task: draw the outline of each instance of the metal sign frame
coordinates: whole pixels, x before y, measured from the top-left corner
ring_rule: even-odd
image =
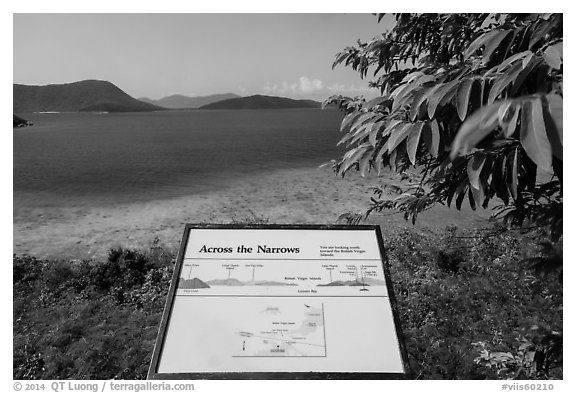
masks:
[[[173,275],[151,361],[147,378],[158,380],[182,380],[215,379],[230,380],[259,379],[267,380],[278,379],[406,379],[410,374],[407,352],[404,338],[401,327],[396,300],[392,286],[388,264],[388,260],[383,243],[380,227],[376,225],[269,225],[259,224],[255,225],[237,224],[186,224],[176,263],[174,268]],[[377,239],[392,315],[404,373],[376,372],[201,372],[179,373],[158,373],[158,368],[174,304],[177,288],[190,235],[191,229],[219,229],[294,230],[332,230],[374,231]]]

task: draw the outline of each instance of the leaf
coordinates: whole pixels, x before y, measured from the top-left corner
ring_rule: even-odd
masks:
[[[522,36],[517,45],[516,49],[521,51],[524,50],[528,50],[529,48],[529,44],[531,37],[533,24],[529,24],[524,30],[523,28]]]
[[[342,164],[339,171],[340,174],[344,173],[357,163],[359,158],[363,156],[369,146],[370,145],[361,145],[347,152],[343,158]]]
[[[392,133],[395,128],[403,124],[407,124],[400,120],[391,120],[386,127],[382,134],[382,138]]]
[[[410,120],[415,121],[418,115],[421,104],[426,100],[431,89],[432,88],[424,88],[417,93],[416,93],[410,108]]]
[[[529,46],[531,49],[542,39],[548,34],[549,30],[553,27],[553,23],[540,23],[534,30],[531,37],[530,41]]]
[[[360,176],[365,177],[368,172],[369,172],[370,168],[371,157],[372,149],[367,149],[369,150],[366,150],[363,157],[360,161],[359,164]]]
[[[530,60],[527,64],[522,63],[523,69],[518,75],[513,82],[511,90],[510,89],[509,95],[514,95],[523,85],[525,81],[531,74],[538,62],[533,56],[529,56]]]
[[[348,52],[342,52],[338,54],[337,53],[336,58],[332,66],[332,70],[333,69],[339,64],[347,57],[348,57],[350,53]]]
[[[474,195],[472,191],[472,187],[471,189],[470,187],[468,195],[469,201],[470,206],[473,211],[476,211],[476,204],[474,199]]]
[[[522,70],[522,63],[518,62],[511,67],[506,73],[497,79],[490,91],[488,98],[488,104],[492,103],[496,98],[518,75]]]
[[[347,133],[353,135],[353,138],[350,140],[349,145],[351,145],[364,139],[372,127],[373,124],[368,123],[363,125],[357,129],[354,133],[351,132]]]
[[[439,102],[441,97],[438,97],[436,101],[436,98],[434,104],[431,99],[445,84],[446,83],[439,83],[428,91],[427,95],[428,105],[428,109],[427,107],[429,117],[431,120],[434,116],[434,113]],[[431,109],[431,105],[435,105],[432,107]]]
[[[461,121],[463,121],[466,117],[471,90],[473,83],[473,79],[468,79],[459,85],[457,92],[457,110]]]
[[[389,163],[391,168],[395,173],[396,169],[396,164],[397,154],[397,150],[395,150],[390,154],[389,159]]]
[[[461,126],[453,142],[451,154],[451,158],[453,159],[460,154],[467,154],[470,149],[475,146],[491,132],[493,131],[498,124],[498,108],[506,102],[499,102],[482,107],[471,115],[466,120]]]
[[[508,157],[509,157],[508,163],[510,167],[507,173],[509,173],[511,177],[509,185],[510,192],[515,200],[518,198],[518,178],[519,150],[515,148],[515,151],[510,153]]]
[[[547,136],[543,117],[541,100],[538,97],[537,99],[525,100],[522,109],[522,120],[520,132],[520,141],[529,158],[546,172],[552,172],[552,149]]]
[[[420,71],[416,71],[406,75],[402,80],[401,83],[410,83],[416,79],[417,78],[424,75],[424,72]]]
[[[516,129],[519,112],[519,105],[514,104],[510,106],[512,111],[513,109],[513,114],[505,129],[504,130],[504,136],[507,138],[511,138],[514,133]]]
[[[561,96],[554,94],[547,94],[542,102],[544,111],[543,112],[547,135],[551,145],[554,156],[561,160],[563,159],[563,100]]]
[[[498,42],[493,50],[491,45],[492,43],[487,44],[485,48],[483,63],[487,65],[492,64],[498,64],[502,62],[506,57],[514,39],[516,35],[516,29],[512,29],[503,34],[503,38]]]
[[[399,108],[405,103],[405,99],[409,97],[410,93],[420,86],[416,83],[411,83],[398,88],[393,91],[391,95],[395,98],[392,105],[392,109],[395,110]]]
[[[372,125],[369,135],[369,140],[370,144],[374,147],[376,146],[378,133],[381,128],[383,124],[383,122],[377,122]]]
[[[485,207],[484,202],[486,198],[485,195],[484,190],[481,186],[478,190],[472,187],[468,188],[472,194],[473,197],[476,205]]]
[[[479,49],[483,45],[492,38],[502,32],[499,30],[492,30],[488,32],[483,34],[478,37],[469,45],[464,54],[464,59],[467,59]]]
[[[475,189],[479,190],[481,186],[480,183],[480,175],[483,167],[487,157],[483,154],[474,154],[472,158],[468,161],[467,168],[467,172],[470,184]]]
[[[470,93],[469,97],[470,107],[470,111],[473,112],[480,108],[482,105],[482,80],[474,79],[472,84]]]
[[[338,146],[346,142],[351,139],[354,135],[350,133],[346,133],[344,137],[337,143],[337,147]]]
[[[382,104],[387,102],[389,99],[389,97],[387,96],[383,96],[381,97],[377,97],[369,101],[365,104],[363,106],[364,108],[369,110],[370,109],[374,108],[374,107]]]
[[[495,71],[502,72],[513,63],[518,60],[522,59],[524,63],[524,58],[531,56],[532,52],[528,50],[516,54],[505,59],[502,63],[498,64],[491,69],[487,74],[493,73]]]
[[[542,55],[546,62],[554,69],[560,69],[561,66],[563,61],[561,53],[553,46],[548,46]]]
[[[460,210],[462,202],[465,196],[465,195],[469,188],[468,182],[466,181],[462,181],[454,193],[454,197],[455,196],[457,195],[456,200],[456,206],[457,210]]]
[[[507,161],[505,156],[502,155],[497,157],[493,167],[494,169],[492,173],[491,187],[496,190],[496,194],[507,206],[509,199],[509,193],[506,178],[507,174],[506,165]]]
[[[419,143],[423,128],[424,128],[425,122],[421,122],[416,124],[413,128],[407,140],[406,149],[411,163],[414,165],[416,164],[416,156]]]
[[[343,131],[350,126],[350,125],[355,119],[361,115],[362,115],[362,112],[354,112],[347,114],[344,118],[341,124],[340,131]]]
[[[499,48],[501,43],[503,43],[504,39],[508,40],[510,35],[514,33],[510,30],[506,31],[496,30],[500,33],[495,35],[488,40],[486,42],[483,54],[482,55],[484,64],[488,64],[492,56],[498,47]]]
[[[528,56],[525,57],[522,61],[522,68],[524,69],[530,63],[534,56],[533,52],[531,51],[526,51],[529,52]]]
[[[433,93],[430,97],[428,101],[428,114],[430,119],[434,118],[434,115],[438,106],[448,93],[453,92],[453,88],[459,83],[459,80],[455,80],[450,82],[449,82],[438,88],[438,90]]]
[[[498,121],[501,128],[505,128],[510,121],[511,121],[514,114],[514,109],[517,103],[513,100],[508,100],[501,105],[498,110]]]
[[[442,107],[446,105],[450,102],[451,102],[455,95],[456,95],[460,81],[461,80],[457,79],[454,84],[448,89],[446,89],[445,93],[440,102],[437,106]]]
[[[410,123],[406,123],[392,134],[391,135],[388,141],[388,150],[391,154],[397,146],[407,137],[412,127],[416,124]]]
[[[436,77],[433,75],[423,75],[419,77],[414,81],[416,82],[420,85],[423,85],[427,83],[432,82],[436,80]]]
[[[563,58],[563,41],[561,41],[553,45],[554,49],[559,53],[561,58]]]
[[[431,153],[433,157],[437,157],[439,152],[440,138],[440,133],[438,124],[436,120],[434,120],[430,122],[431,141],[430,152]]]

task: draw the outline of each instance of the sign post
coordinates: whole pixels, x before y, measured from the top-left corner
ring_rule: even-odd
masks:
[[[149,379],[379,379],[406,377],[407,369],[407,356],[401,332],[379,226],[261,225],[253,226],[188,224],[185,230],[148,375]]]

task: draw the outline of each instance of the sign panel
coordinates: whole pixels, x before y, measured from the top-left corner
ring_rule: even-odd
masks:
[[[148,378],[162,379],[175,378],[370,378],[402,377],[406,372],[406,354],[401,336],[379,228],[375,226],[265,226],[187,225],[182,243]]]

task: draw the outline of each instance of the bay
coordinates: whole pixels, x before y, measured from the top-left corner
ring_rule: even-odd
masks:
[[[76,113],[41,114],[22,114],[35,126],[14,129],[13,156],[13,185],[15,209],[29,207],[60,207],[112,205],[178,197],[219,189],[231,180],[246,177],[253,178],[271,171],[294,168],[314,167],[341,156],[343,149],[335,145],[341,136],[338,131],[342,115],[334,109],[291,109],[287,110],[207,110],[104,114]]]

